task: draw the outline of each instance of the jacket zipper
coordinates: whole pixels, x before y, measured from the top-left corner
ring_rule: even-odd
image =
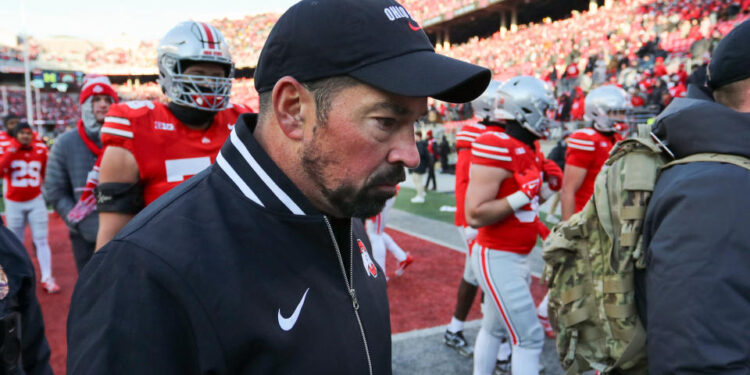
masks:
[[[360,330],[364,345],[366,356],[368,362],[369,374],[373,375],[372,364],[367,341],[361,319],[358,312],[359,305],[355,290],[353,286],[353,229],[350,221],[350,274],[348,279],[347,277],[342,256],[331,225],[326,215],[324,219],[335,248],[339,263],[348,293],[352,299],[352,304],[354,311]]]

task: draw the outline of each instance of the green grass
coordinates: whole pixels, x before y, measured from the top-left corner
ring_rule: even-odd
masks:
[[[453,225],[454,219],[454,212],[440,212],[440,206],[455,206],[455,198],[453,193],[446,193],[427,191],[424,203],[411,203],[410,200],[416,196],[416,190],[411,188],[401,187],[400,191],[396,199],[394,207],[400,210],[405,211],[420,216],[448,223]]]
[[[453,193],[444,193],[427,191],[425,202],[420,204],[409,202],[416,194],[416,190],[411,188],[401,187],[400,192],[397,197],[394,207],[400,210],[424,217],[452,224],[454,223],[454,212],[444,212],[440,211],[440,206],[455,206],[455,198]],[[559,221],[559,217],[555,216],[558,220],[551,223],[547,221],[548,213],[544,211],[539,211],[539,217],[550,229]],[[542,242],[539,238],[537,245],[541,246]]]

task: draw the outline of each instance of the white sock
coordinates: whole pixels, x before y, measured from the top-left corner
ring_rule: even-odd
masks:
[[[390,235],[383,231],[382,236],[385,243],[385,248],[394,255],[394,256],[399,262],[404,261],[407,257],[407,255],[401,247],[394,241]]]
[[[35,240],[34,242],[36,249],[36,255],[39,263],[41,274],[41,280],[45,281],[49,280],[52,276],[51,265],[51,253],[49,245],[46,240]]]
[[[547,293],[537,308],[538,315],[543,316],[541,317],[547,318],[548,316],[548,307],[549,293]]]
[[[513,353],[511,361],[512,375],[538,375],[540,370],[539,362],[542,351],[542,348],[524,348],[517,346],[513,346]]]
[[[493,373],[496,363],[496,357],[503,338],[493,336],[483,328],[480,330],[476,340],[474,351],[474,375],[490,375]],[[515,358],[513,358],[514,362],[515,364]]]
[[[463,330],[464,324],[464,322],[454,317],[452,317],[451,321],[448,327],[448,331],[452,333],[456,333]]]
[[[505,339],[502,343],[500,347],[498,352],[497,359],[500,361],[507,361],[511,355],[512,352],[511,347],[509,340]]]

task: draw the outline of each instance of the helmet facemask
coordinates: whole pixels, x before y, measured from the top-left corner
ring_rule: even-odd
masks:
[[[201,110],[217,112],[227,108],[230,102],[233,68],[224,66],[226,64],[214,61],[178,61],[172,56],[164,54],[160,65],[164,67],[165,72],[160,72],[160,83],[164,89],[167,97],[176,104]],[[225,77],[217,77],[185,74],[183,73],[185,62],[204,62],[222,65],[227,72]]]

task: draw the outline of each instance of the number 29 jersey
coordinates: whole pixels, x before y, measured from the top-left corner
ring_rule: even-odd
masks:
[[[41,187],[48,157],[48,151],[46,147],[34,142],[27,146],[22,148],[18,142],[13,139],[9,143],[0,153],[2,158],[9,157],[13,158],[3,172],[5,183],[5,199],[16,202],[25,202],[33,199],[41,194]],[[15,154],[8,156],[9,147],[14,147],[19,150]]]
[[[234,105],[217,113],[208,128],[199,130],[189,128],[178,120],[171,112],[166,105],[157,101],[134,101],[111,105],[100,134],[104,147],[113,146],[121,147],[130,151],[135,158],[139,168],[140,180],[144,188],[144,204],[149,204],[174,187],[211,165],[230,133],[240,114],[250,112],[245,106]]]

